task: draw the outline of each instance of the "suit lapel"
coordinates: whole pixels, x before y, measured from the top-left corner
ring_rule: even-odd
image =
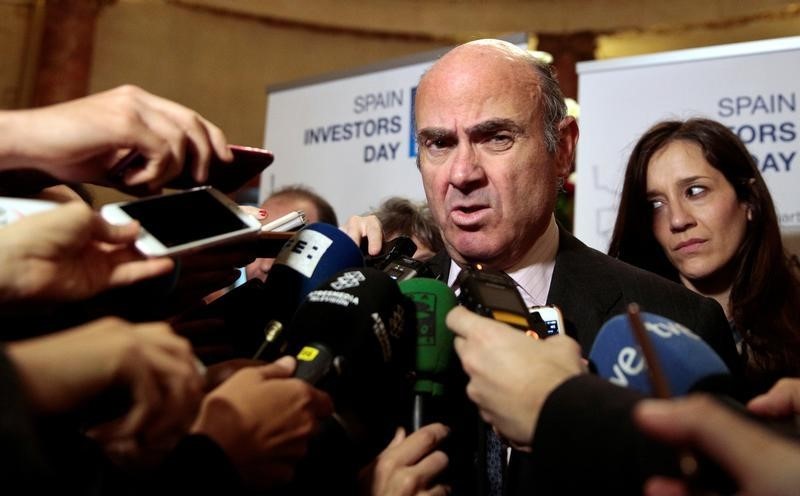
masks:
[[[616,279],[609,272],[608,265],[599,260],[596,253],[559,226],[559,247],[550,288],[548,294],[548,304],[555,304],[562,310],[568,335],[579,342],[586,354],[590,348],[598,330],[614,310],[623,293],[616,283]]]

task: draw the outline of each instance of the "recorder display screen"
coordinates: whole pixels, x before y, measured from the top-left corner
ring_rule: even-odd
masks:
[[[129,216],[139,221],[143,228],[167,247],[173,247],[199,240],[245,229],[249,227],[207,190],[198,190],[189,192],[158,197],[132,202],[121,207]]]

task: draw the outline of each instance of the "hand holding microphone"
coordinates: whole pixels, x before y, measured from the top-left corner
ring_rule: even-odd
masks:
[[[687,398],[672,400],[646,400],[639,404],[635,411],[634,419],[644,431],[662,441],[678,446],[689,446],[706,454],[734,478],[739,489],[738,494],[795,495],[800,485],[800,444],[780,436],[735,413],[725,406],[705,395],[693,395]],[[643,489],[648,496],[690,494],[686,482],[662,477],[651,477]],[[800,394],[800,387],[796,386],[795,394]]]
[[[408,376],[414,362],[413,305],[400,291],[395,281],[379,270],[370,268],[352,268],[340,272],[309,294],[299,308],[289,326],[288,350],[298,358],[298,365],[295,375],[330,393],[336,405],[337,417],[353,442],[370,458],[380,451],[392,437],[396,427],[402,423],[404,407],[410,395]]]
[[[548,395],[558,386],[568,379],[586,371],[578,344],[569,337],[559,335],[543,340],[535,340],[504,323],[477,315],[461,307],[456,307],[447,315],[446,324],[455,334],[455,349],[470,380],[467,389],[467,395],[479,408],[482,418],[519,449],[530,446],[538,415]]]

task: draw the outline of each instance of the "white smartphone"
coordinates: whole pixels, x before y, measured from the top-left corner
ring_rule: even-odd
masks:
[[[303,211],[298,210],[289,213],[281,217],[262,226],[260,231],[267,232],[287,232],[296,230],[306,225],[307,221],[306,217]]]
[[[252,216],[244,212],[233,202],[223,194],[211,187],[206,186],[166,195],[150,197],[132,201],[106,205],[101,208],[101,215],[112,224],[124,224],[136,219],[141,225],[141,231],[136,243],[137,249],[146,256],[168,256],[198,250],[206,247],[249,236],[255,236],[261,228],[260,222]]]
[[[563,333],[564,333],[564,325],[562,313],[558,307],[554,305],[548,305],[544,306],[536,306],[529,309],[530,317],[533,318],[537,318],[535,314],[538,314],[547,326],[547,337]]]

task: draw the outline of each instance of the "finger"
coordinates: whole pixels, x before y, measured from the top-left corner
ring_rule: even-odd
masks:
[[[451,487],[448,485],[440,484],[431,488],[417,493],[418,496],[443,496],[451,494]]]
[[[747,408],[752,411],[761,415],[775,417],[788,416],[796,413],[800,413],[800,379],[786,379],[779,380],[767,393],[758,396],[754,398],[748,403]]]
[[[433,423],[425,426],[408,436],[404,442],[394,450],[394,455],[400,463],[402,465],[406,466],[415,464],[434,450],[449,433],[449,429],[441,423]]]
[[[293,374],[296,368],[297,363],[295,358],[289,355],[281,357],[272,364],[272,365],[281,367],[286,370],[289,375]]]
[[[202,396],[204,381],[194,363],[180,363],[175,366],[175,371],[161,378],[162,402],[158,406],[159,415],[153,415],[143,428],[146,432],[145,438],[149,440],[158,440],[164,435],[187,428],[197,412]]]
[[[128,185],[147,183],[151,188],[157,188],[178,175],[182,169],[186,160],[187,143],[189,140],[181,126],[167,115],[148,105],[144,104],[140,114],[147,127],[154,133],[162,137],[165,141],[165,147],[150,155],[143,153],[148,159],[143,168],[136,170],[132,170],[130,175],[126,175],[125,180]]]
[[[252,216],[258,220],[261,221],[265,220],[268,216],[268,212],[264,209],[259,208],[251,206],[239,205],[239,209],[248,214]]]
[[[442,472],[448,466],[448,458],[446,454],[441,451],[434,451],[434,452],[425,457],[416,465],[415,470],[418,474],[420,478],[419,480],[422,486],[427,487],[431,480]]]
[[[206,119],[200,116],[201,121],[211,142],[214,151],[221,160],[225,162],[230,162],[234,159],[234,155],[228,145],[228,141],[223,131],[218,127]]]
[[[387,449],[397,446],[406,438],[405,428],[401,427],[397,427],[395,434],[393,438],[387,446]]]
[[[107,253],[106,257],[109,264],[108,283],[109,287],[127,286],[133,283],[169,273],[175,268],[175,262],[171,259],[166,257],[147,259],[140,259],[143,257],[138,253],[131,249],[123,249]]]
[[[482,325],[481,317],[462,306],[456,306],[446,315],[446,326],[457,336],[467,339],[472,332],[477,328]]]
[[[378,255],[382,249],[383,241],[383,234],[380,223],[375,216],[370,216],[364,217],[352,216],[340,229],[348,235],[357,245],[361,244],[362,239],[367,238],[368,244],[368,254],[373,255]]]
[[[136,220],[126,224],[115,225],[108,222],[97,213],[93,212],[91,223],[91,231],[93,239],[106,243],[130,245],[134,243],[140,231],[140,225]]]
[[[280,364],[276,363],[283,359],[279,359],[279,360],[271,364],[258,367],[256,369],[260,376],[264,379],[290,378],[293,372],[293,369],[288,368],[287,363],[285,361]]]
[[[378,255],[381,251],[383,246],[383,232],[380,224],[375,217],[374,222],[369,222],[366,226],[364,233],[368,241],[368,254],[374,256]]]
[[[312,413],[318,418],[324,418],[330,416],[334,411],[334,403],[330,396],[324,392],[315,388],[312,388]]]
[[[131,436],[140,431],[153,414],[156,408],[161,402],[161,392],[154,374],[149,370],[142,368],[137,371],[133,377],[129,379],[133,404],[127,415],[124,416],[116,426],[110,424],[107,430],[100,435],[114,435],[115,430],[117,436]]]
[[[151,105],[168,116],[182,127],[197,153],[196,159],[192,165],[193,176],[199,183],[206,180],[212,151],[226,162],[232,160],[233,156],[227,146],[227,140],[223,132],[216,126],[201,116],[196,112],[175,102],[153,95],[148,95],[148,100]]]
[[[684,483],[678,480],[656,476],[647,480],[644,487],[644,494],[647,496],[688,496],[689,493]]]
[[[727,410],[709,398],[697,396],[692,398],[668,401],[660,400],[646,400],[637,405],[634,414],[635,420],[643,429],[656,437],[673,444],[687,444],[697,446],[718,462],[730,473],[744,477],[752,471],[752,453],[760,446],[764,446],[766,431]],[[775,436],[766,436],[769,440]]]

